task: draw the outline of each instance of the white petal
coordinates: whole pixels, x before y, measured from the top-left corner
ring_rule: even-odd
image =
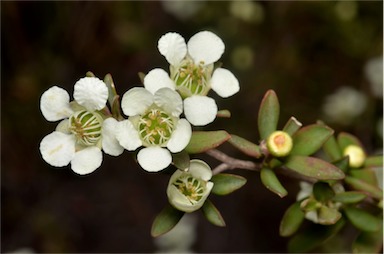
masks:
[[[117,123],[115,133],[116,131],[116,138],[119,142],[121,146],[130,151],[134,151],[135,150],[142,145],[142,142],[139,136],[138,132],[134,127],[130,120],[125,120]]]
[[[169,202],[177,209],[181,211],[187,212],[189,213],[195,211],[201,207],[201,206],[192,205],[190,201],[186,198],[186,196],[181,193],[173,184],[172,184],[168,186],[167,190],[167,194]]]
[[[192,125],[197,126],[201,126],[206,125],[214,121],[216,117],[217,111],[218,109],[215,100],[209,97],[205,96],[194,95],[194,96],[189,97],[184,100],[184,113],[187,119]]]
[[[57,121],[62,119],[67,118],[73,113],[72,109],[70,107],[69,100],[70,100],[68,92],[62,88],[55,86],[53,86],[43,93],[41,97],[40,104],[40,108],[44,117],[49,121]]]
[[[238,92],[240,89],[239,82],[235,76],[234,77],[233,73],[226,69],[221,68],[217,68],[214,72],[211,81],[210,80],[211,87],[218,95],[224,98],[231,96]]]
[[[119,143],[119,142],[116,138],[116,131],[118,123],[118,121],[111,117],[104,120],[102,130],[102,145],[103,151],[107,154],[114,156],[117,156],[123,153],[124,149]]]
[[[172,116],[177,117],[179,117],[182,112],[183,108],[182,99],[180,95],[175,91],[172,90],[168,88],[162,88],[155,93],[154,98],[155,104],[160,107],[168,113],[172,114]]]
[[[83,175],[91,173],[101,166],[102,160],[102,154],[101,150],[97,147],[95,146],[91,146],[93,147],[88,147],[75,153],[75,155],[72,161],[71,162],[71,167],[74,172],[78,174]]]
[[[158,68],[152,70],[145,76],[144,81],[144,87],[153,94],[155,94],[157,90],[158,90],[162,88],[169,88],[173,90],[175,90],[175,84],[173,80],[171,80],[168,73],[162,69]]]
[[[51,165],[56,167],[60,167],[68,165],[73,158],[75,154],[75,143],[76,141],[74,136],[60,132],[55,131],[44,137],[40,144],[40,151],[44,160]]]
[[[69,124],[69,119],[65,119],[61,121],[56,127],[55,131],[57,131],[67,134],[71,134],[71,132],[69,128],[70,127]]]
[[[137,158],[138,162],[143,169],[149,172],[157,172],[164,169],[170,165],[172,161],[172,157],[170,153],[167,149],[162,148],[160,147],[154,146],[152,147],[148,147],[141,149],[137,155]]]
[[[202,31],[192,36],[188,42],[188,52],[193,59],[195,63],[204,62],[204,66],[215,62],[220,58],[224,51],[225,47],[224,43],[218,36],[211,32],[207,31]]]
[[[158,47],[159,51],[167,60],[171,65],[176,66],[180,63],[187,53],[187,47],[184,38],[180,35],[176,33],[167,33],[160,38],[158,42]]]
[[[177,124],[176,128],[173,132],[171,137],[167,144],[167,148],[173,153],[176,153],[182,151],[188,144],[191,138],[192,133],[192,129],[190,124],[187,120],[183,119],[180,119]]]
[[[108,89],[105,83],[99,79],[95,77],[85,77],[76,82],[74,86],[74,99],[81,105],[85,107],[88,111],[100,110],[104,108],[106,104],[108,97]]]
[[[190,161],[190,166],[188,171],[193,177],[202,179],[206,181],[208,181],[211,179],[212,175],[212,171],[209,165],[203,161],[201,160],[195,159]]]
[[[153,102],[153,95],[149,91],[144,88],[140,87],[134,87],[129,90],[124,94],[122,98],[121,105],[123,111],[125,115],[130,116],[138,115],[139,114],[143,114]]]

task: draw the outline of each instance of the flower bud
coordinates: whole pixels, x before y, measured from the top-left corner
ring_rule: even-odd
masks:
[[[362,166],[363,165],[366,158],[365,152],[363,150],[360,146],[354,145],[348,145],[344,150],[343,155],[345,156],[349,156],[349,166],[354,168],[358,168]]]
[[[274,131],[267,139],[267,147],[270,153],[275,156],[278,157],[282,157],[287,156],[292,149],[293,145],[292,139],[288,133],[281,131]]]

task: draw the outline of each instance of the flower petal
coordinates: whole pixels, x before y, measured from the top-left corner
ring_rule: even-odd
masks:
[[[40,144],[40,151],[43,158],[47,163],[53,166],[58,167],[62,167],[68,165],[74,157],[75,153],[75,143],[76,141],[74,136],[60,132],[54,131],[43,138]]]
[[[121,105],[123,111],[125,115],[130,116],[138,115],[139,114],[143,114],[153,102],[153,95],[149,91],[144,88],[140,87],[134,87],[129,90],[124,94],[122,98]]]
[[[190,123],[185,119],[180,119],[177,124],[176,128],[173,132],[171,137],[167,144],[167,148],[173,153],[176,153],[182,151],[188,144],[191,138],[192,133],[192,129]]]
[[[157,172],[164,169],[170,165],[172,161],[172,157],[169,151],[166,149],[156,146],[151,146],[153,147],[148,147],[141,149],[137,155],[137,158],[138,162],[143,169],[149,172]]]
[[[214,72],[212,78],[210,82],[212,90],[213,90],[220,96],[224,98],[226,98],[233,95],[239,91],[240,89],[239,82],[235,76],[234,77],[233,73],[226,69],[221,68],[217,68]]]
[[[104,108],[106,104],[108,97],[108,89],[105,83],[99,79],[95,77],[85,77],[76,82],[74,86],[74,98],[80,105],[84,106],[87,110],[91,111],[100,110]]]
[[[173,80],[171,80],[168,73],[162,69],[158,68],[152,70],[145,76],[144,81],[144,87],[153,94],[155,94],[159,89],[164,88],[169,88],[173,90],[175,90],[175,84]]]
[[[187,212],[189,213],[195,211],[201,207],[202,206],[198,206],[191,204],[191,203],[186,197],[186,196],[181,193],[178,188],[177,188],[172,184],[168,186],[167,190],[167,194],[169,202],[177,209],[181,211]]]
[[[62,88],[55,86],[53,86],[43,93],[40,100],[40,108],[44,117],[49,121],[56,121],[61,120],[70,116],[73,112],[70,106],[69,102],[70,98],[68,92]]]
[[[181,96],[175,91],[172,90],[168,88],[162,88],[156,92],[154,96],[154,100],[156,105],[160,107],[168,113],[172,114],[172,116],[177,117],[179,117],[182,112],[183,107],[182,100]]]
[[[212,178],[212,171],[209,165],[203,161],[202,160],[194,159],[190,161],[190,166],[188,172],[195,178],[199,178],[203,180],[208,181]]]
[[[83,175],[91,173],[101,166],[102,160],[102,154],[101,150],[97,147],[95,146],[91,146],[93,147],[88,147],[75,153],[75,155],[72,161],[71,162],[71,167],[74,172],[80,175]]]
[[[189,40],[187,45],[189,54],[193,59],[196,64],[202,62],[206,65],[216,62],[220,58],[224,51],[225,47],[223,41],[215,34],[211,32],[207,31],[204,31],[197,33],[193,36]]]
[[[69,124],[69,119],[65,119],[61,121],[56,127],[55,131],[61,132],[67,134],[71,134],[71,131],[69,127],[70,127]]]
[[[186,43],[183,37],[177,33],[176,33],[171,32],[164,35],[159,39],[158,43],[158,47],[159,51],[167,60],[170,64],[174,66],[178,66],[179,64],[186,55],[187,53],[187,48]]]
[[[211,98],[206,96],[196,95],[189,97],[184,100],[184,113],[187,119],[192,125],[197,126],[201,126],[206,125],[214,121],[216,117],[217,111],[218,109],[215,100]]]
[[[102,130],[102,145],[103,151],[107,154],[114,156],[117,156],[123,153],[124,149],[119,143],[119,142],[116,138],[116,131],[118,123],[118,121],[111,117],[104,120]]]
[[[122,146],[126,149],[130,151],[136,150],[136,149],[142,145],[142,142],[137,131],[130,120],[125,120],[117,123],[115,133],[116,131],[116,138],[120,144]]]

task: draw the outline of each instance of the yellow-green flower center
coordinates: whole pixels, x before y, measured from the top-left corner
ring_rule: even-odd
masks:
[[[184,174],[178,178],[173,184],[189,201],[192,205],[196,203],[203,197],[204,191],[206,184],[205,182],[199,179],[197,179],[193,177],[189,174]]]
[[[101,116],[95,112],[91,112],[84,110],[82,111],[77,111],[70,117],[69,122],[70,126],[69,127],[70,131],[76,136],[78,142],[86,146],[92,146],[97,144],[101,137],[102,129],[102,124],[103,120]]]
[[[174,129],[174,123],[172,118],[166,113],[159,109],[155,108],[148,111],[148,112],[141,116],[138,126],[139,134],[141,139],[145,142],[150,145],[163,145],[169,140]]]
[[[186,61],[177,69],[172,74],[171,72],[172,78],[175,82],[177,87],[184,96],[197,95],[204,95],[208,92],[209,88],[209,81],[211,74],[211,70],[210,66],[204,66],[204,63],[202,62],[197,65],[192,61]]]

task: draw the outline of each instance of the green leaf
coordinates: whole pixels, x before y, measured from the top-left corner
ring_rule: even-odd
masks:
[[[315,199],[321,202],[326,202],[333,198],[335,194],[335,193],[328,183],[324,182],[316,182],[313,187],[313,192]]]
[[[338,233],[344,225],[346,221],[341,218],[337,223],[329,226],[322,225],[316,224],[310,224],[306,230],[295,235],[291,239],[288,243],[288,251],[294,253],[307,253],[317,247],[321,245],[329,239]]]
[[[361,143],[358,138],[351,134],[344,132],[340,132],[337,138],[337,141],[342,152],[343,152],[346,147],[350,145],[355,145],[360,147],[363,148],[362,144]]]
[[[357,203],[363,200],[366,196],[365,194],[357,191],[346,191],[348,192],[336,193],[332,200],[336,202],[340,202],[346,204],[350,204]]]
[[[339,159],[341,159],[343,155],[334,135],[332,135],[323,145],[323,149],[326,154],[330,157],[331,161],[341,160]]]
[[[381,223],[381,220],[366,211],[359,208],[354,207],[350,206],[352,207],[344,207],[343,211],[344,210],[345,214],[351,223],[357,228],[363,231],[371,232],[375,232],[379,231]]]
[[[277,126],[279,118],[280,108],[278,99],[276,93],[272,90],[268,90],[264,96],[261,103],[259,110],[258,117],[258,127],[261,139],[263,140],[267,139],[270,134],[277,129]]]
[[[185,149],[186,152],[190,154],[202,153],[206,151],[217,147],[228,140],[231,136],[225,131],[223,130],[219,130],[221,131],[196,131],[192,133],[192,135],[191,139],[189,143]]]
[[[346,176],[340,169],[333,165],[327,162],[320,159],[313,157],[309,157],[296,155],[294,156],[289,156],[286,162],[285,166],[294,171],[302,175],[306,176],[320,180],[338,180],[342,179]]]
[[[172,154],[172,161],[175,166],[179,169],[184,171],[188,169],[190,164],[190,158],[188,153],[183,150],[184,151],[180,151],[182,152]]]
[[[381,189],[376,186],[370,184],[360,179],[350,176],[346,176],[345,178],[345,182],[349,185],[353,187],[355,190],[359,190],[364,192],[368,195],[379,200],[380,200],[383,198],[383,194]]]
[[[249,156],[257,158],[260,158],[262,154],[261,155],[260,147],[257,145],[243,138],[236,135],[231,134],[231,138],[227,141],[242,152]]]
[[[320,207],[318,214],[319,223],[323,225],[332,225],[336,223],[341,217],[342,216],[340,212],[335,208],[331,208],[325,205],[324,205]]]
[[[349,171],[349,174],[354,177],[364,181],[371,185],[378,186],[378,181],[376,173],[371,169],[367,169],[353,169]]]
[[[217,117],[228,118],[232,117],[231,116],[231,112],[228,110],[219,110],[217,113]]]
[[[304,219],[304,214],[300,207],[300,202],[295,202],[288,208],[284,214],[280,224],[279,233],[280,231],[280,236],[285,237],[287,237],[293,235],[298,229],[302,223]]]
[[[262,168],[260,174],[261,180],[264,186],[268,189],[276,194],[280,197],[285,197],[288,193],[286,189],[282,186],[275,173],[271,169],[267,168]]]
[[[345,173],[348,171],[349,167],[349,157],[347,156],[348,157],[344,157],[338,160],[333,162],[334,163],[331,163],[340,169]]]
[[[297,132],[302,126],[302,122],[301,124],[295,117],[291,117],[287,122],[283,129],[283,131],[290,135],[291,136]]]
[[[156,217],[152,225],[151,232],[152,237],[157,237],[171,230],[180,220],[184,214],[184,212],[178,210],[168,204]]]
[[[242,176],[224,173],[214,175],[211,180],[214,184],[214,185],[211,192],[217,195],[226,195],[231,193],[237,190],[243,186],[247,182],[246,178],[242,177]]]
[[[377,156],[373,156],[367,157],[367,159],[365,161],[364,167],[382,167],[383,165],[383,156],[381,155]]]
[[[213,204],[210,200],[207,199],[204,204],[202,208],[202,210],[204,214],[208,221],[212,223],[214,225],[221,227],[225,227],[226,225],[224,220],[222,216],[218,210]]]
[[[368,232],[362,231],[358,236],[352,246],[353,253],[380,253],[383,243],[383,238],[382,223],[380,223],[381,227],[381,231],[380,229],[379,232]]]
[[[333,135],[334,131],[330,128],[324,125],[316,124],[306,126],[297,131],[292,137],[293,139],[293,147],[290,154],[295,155],[310,155],[314,153],[319,150],[328,139]]]

